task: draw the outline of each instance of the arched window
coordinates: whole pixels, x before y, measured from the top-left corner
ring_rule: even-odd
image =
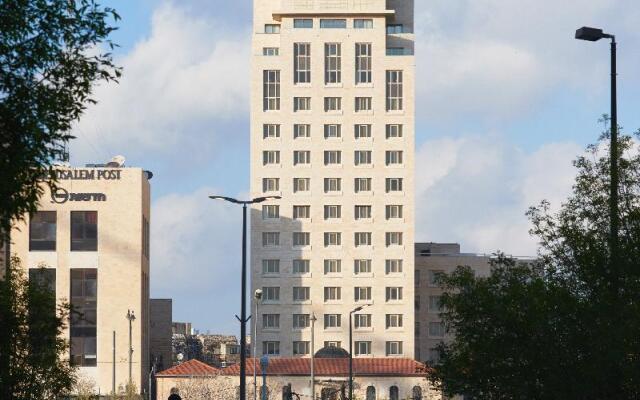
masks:
[[[422,400],[422,388],[419,386],[414,386],[412,390],[412,399],[415,400]]]
[[[374,386],[368,386],[366,392],[366,400],[376,400],[376,391]]]
[[[395,386],[391,386],[389,390],[389,400],[399,400],[399,391],[398,387],[394,385]]]

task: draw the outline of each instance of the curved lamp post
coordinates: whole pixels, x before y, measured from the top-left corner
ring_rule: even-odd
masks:
[[[366,307],[370,304],[366,304],[358,307],[353,310],[349,312],[349,400],[353,400],[353,357],[352,346],[353,342],[352,337],[352,324],[353,314],[360,311]]]

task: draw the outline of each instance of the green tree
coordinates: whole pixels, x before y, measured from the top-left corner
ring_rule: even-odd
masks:
[[[121,71],[113,65],[111,53],[102,51],[102,47],[114,48],[108,37],[116,29],[108,23],[112,17],[116,21],[119,17],[113,9],[101,6],[94,0],[1,0],[0,8],[0,183],[0,230],[8,232],[12,221],[36,210],[37,203],[43,192],[42,179],[52,183],[50,170],[53,163],[66,158],[66,145],[72,137],[70,133],[73,123],[79,119],[87,105],[94,102],[91,95],[95,82],[117,80]]]
[[[68,344],[62,335],[69,315],[69,304],[57,305],[55,291],[48,283],[36,279],[26,280],[19,258],[13,257],[4,280],[0,280],[0,359],[2,363],[0,370],[0,395],[3,399],[26,400],[50,400],[58,399],[70,391],[76,379],[75,370],[70,364],[67,352]]]
[[[527,211],[532,224],[531,233],[539,239],[540,247],[538,261],[524,264],[500,255],[494,259],[491,276],[475,278],[471,270],[460,267],[451,275],[440,277],[444,289],[442,318],[453,339],[439,346],[440,359],[430,373],[430,380],[441,387],[447,395],[464,394],[483,399],[635,399],[640,397],[640,257],[640,148],[630,135],[620,139],[620,253],[617,264],[611,268],[609,242],[609,159],[605,132],[599,144],[588,147],[586,154],[576,159],[577,176],[572,193],[555,213],[547,201]]]

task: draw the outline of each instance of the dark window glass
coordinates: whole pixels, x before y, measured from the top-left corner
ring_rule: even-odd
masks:
[[[71,251],[97,251],[97,222],[98,216],[96,211],[71,211]]]
[[[54,363],[57,357],[56,353],[51,349],[55,349],[57,337],[56,296],[56,270],[52,268],[32,268],[28,270],[29,280],[29,301],[35,301],[29,304],[29,310],[34,312],[29,314],[29,328],[31,332],[29,335],[29,340],[32,347],[32,351],[44,360],[48,362]]]
[[[71,364],[79,366],[97,366],[97,360],[96,342],[97,334],[96,330],[97,322],[97,269],[71,269],[71,307],[70,326],[71,340],[70,344],[71,356]]]
[[[33,214],[30,219],[29,232],[29,251],[56,251],[56,211],[40,211]]]

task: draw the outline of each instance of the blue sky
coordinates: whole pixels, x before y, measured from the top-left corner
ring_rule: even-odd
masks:
[[[640,128],[639,98],[640,34],[640,7],[632,0],[416,0],[417,84],[416,171],[417,239],[424,241],[453,241],[461,243],[465,252],[492,252],[500,249],[516,255],[535,255],[535,239],[528,237],[527,207],[547,198],[557,206],[569,192],[574,172],[570,162],[586,144],[594,142],[602,128],[596,120],[609,109],[608,43],[575,41],[574,30],[581,25],[600,26],[617,35],[619,46],[619,120],[629,133]],[[152,239],[152,296],[174,298],[174,320],[192,321],[198,329],[237,334],[239,243],[240,210],[206,200],[208,193],[241,195],[249,189],[248,92],[251,1],[189,0],[105,0],[123,16],[113,40],[122,45],[115,54],[124,74],[120,85],[100,85],[95,94],[99,105],[91,107],[76,128],[71,154],[73,164],[103,161],[118,153],[126,156],[127,164],[153,170]]]

